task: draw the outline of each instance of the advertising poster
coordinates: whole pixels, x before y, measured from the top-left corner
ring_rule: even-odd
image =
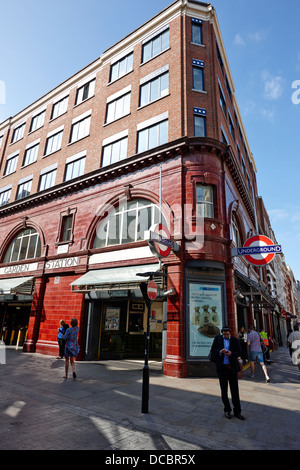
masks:
[[[105,318],[105,330],[119,330],[120,320],[120,308],[114,307],[106,307]]]
[[[189,286],[189,353],[190,357],[207,357],[209,353],[214,337],[219,334],[222,327],[223,312],[222,301],[222,285],[214,284],[190,283]]]

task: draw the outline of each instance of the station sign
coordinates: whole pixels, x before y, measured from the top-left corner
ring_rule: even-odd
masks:
[[[282,254],[282,249],[281,245],[274,245],[273,241],[269,238],[263,235],[257,235],[251,237],[245,242],[243,247],[233,248],[232,251],[232,256],[244,256],[247,261],[251,264],[258,266],[263,266],[270,263],[273,259],[276,254]]]
[[[156,224],[148,230],[144,232],[144,239],[148,241],[150,247],[154,255],[160,257],[166,257],[170,254],[171,250],[175,251],[179,251],[179,246],[177,243],[170,239],[170,234],[167,228],[162,224]]]

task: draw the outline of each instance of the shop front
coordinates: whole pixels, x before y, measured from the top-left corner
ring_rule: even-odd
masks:
[[[151,305],[150,320],[150,337],[149,354],[150,358],[162,359],[164,315],[166,301],[163,295],[165,278],[159,264],[150,264],[89,271],[71,284],[72,293],[84,294],[85,300],[85,319],[83,343],[83,360],[123,359],[128,358],[143,358],[145,347],[145,335],[147,327],[148,312],[145,294],[141,288],[150,278],[149,272],[153,274],[159,288],[159,296]]]

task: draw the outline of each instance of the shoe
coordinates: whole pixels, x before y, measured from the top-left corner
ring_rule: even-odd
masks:
[[[266,383],[270,383],[270,378],[268,378],[270,377],[266,378]]]
[[[231,418],[230,412],[226,412],[224,413],[226,418],[228,419],[232,419]]]
[[[75,372],[73,372],[73,378],[75,379],[77,377]]]
[[[250,378],[254,378],[254,373],[253,375],[250,371],[248,374],[248,375]]]
[[[239,413],[240,414],[235,414],[234,416],[239,419],[241,420],[245,420],[245,417]]]

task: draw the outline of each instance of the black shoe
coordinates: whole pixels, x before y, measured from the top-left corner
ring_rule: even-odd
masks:
[[[75,372],[73,372],[73,378],[75,379],[77,377]]]
[[[232,419],[231,418],[230,412],[226,412],[224,413],[226,418],[228,419]]]
[[[239,413],[240,414],[235,414],[234,416],[241,420],[245,420],[245,417]]]

